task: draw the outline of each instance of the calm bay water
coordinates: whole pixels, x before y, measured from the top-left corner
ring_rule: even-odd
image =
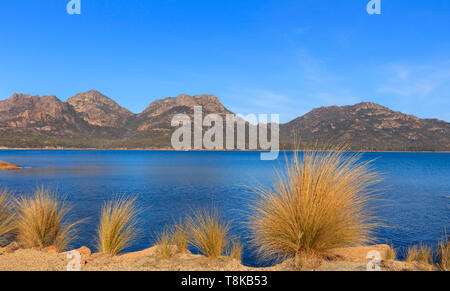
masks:
[[[140,236],[128,251],[145,249],[153,244],[155,234],[166,225],[196,209],[214,206],[232,223],[234,235],[241,237],[245,245],[247,235],[243,223],[248,212],[251,195],[246,186],[258,183],[269,185],[274,181],[274,169],[284,166],[284,155],[278,161],[260,161],[260,152],[173,152],[131,151],[79,151],[1,150],[0,159],[26,167],[18,171],[0,172],[0,187],[5,187],[17,195],[22,194],[29,195],[38,187],[44,185],[66,196],[72,206],[71,219],[91,218],[88,222],[80,227],[79,237],[73,244],[75,248],[84,245],[95,249],[94,235],[100,211],[104,202],[119,193],[138,196],[138,205],[144,209],[140,217]],[[443,238],[445,228],[450,232],[450,199],[444,198],[450,195],[450,154],[430,153],[365,153],[363,159],[376,159],[375,168],[384,174],[385,180],[382,185],[385,199],[377,213],[389,227],[380,230],[378,236],[381,243],[392,243],[395,247],[402,248],[422,242],[432,244]],[[245,248],[244,263],[248,265],[265,265],[256,258],[251,249]]]

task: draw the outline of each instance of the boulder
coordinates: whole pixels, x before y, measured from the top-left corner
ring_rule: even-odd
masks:
[[[15,170],[20,169],[20,167],[6,162],[0,161],[0,170]]]
[[[5,247],[0,249],[0,254],[5,254],[14,253],[15,251],[20,249],[20,245],[16,242],[13,242],[11,243]]]

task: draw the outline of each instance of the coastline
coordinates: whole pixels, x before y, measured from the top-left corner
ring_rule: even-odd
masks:
[[[270,150],[251,150],[247,149],[243,150],[225,150],[227,149],[219,150],[177,150],[170,148],[82,148],[60,147],[31,148],[16,148],[0,147],[0,151],[17,150],[21,150],[25,151],[29,150],[52,151],[151,151],[182,152],[266,152]],[[450,153],[450,151],[388,151],[377,150],[369,151],[370,150],[351,151],[351,150],[346,152],[363,153]],[[315,149],[304,149],[300,150],[286,149],[280,149],[279,152],[297,152],[318,151],[322,151]]]

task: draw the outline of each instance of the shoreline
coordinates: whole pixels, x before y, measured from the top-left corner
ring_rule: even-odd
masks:
[[[14,150],[19,151],[29,151],[33,150],[46,151],[152,151],[159,152],[157,151],[175,152],[268,152],[271,150],[224,150],[177,150],[169,148],[134,148],[130,149],[126,148],[106,148],[102,149],[98,148],[61,148],[57,147],[53,148],[16,148],[0,147],[0,151],[10,151]],[[364,150],[356,151],[358,150],[352,151],[350,150],[345,152],[358,153],[446,153],[450,153],[450,151],[375,151]],[[280,149],[279,152],[296,152],[319,151],[319,152],[324,150],[303,149],[301,150],[286,149]]]

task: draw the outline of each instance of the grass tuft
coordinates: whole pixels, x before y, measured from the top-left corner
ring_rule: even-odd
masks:
[[[161,258],[165,259],[169,259],[172,257],[173,253],[173,244],[172,246],[171,241],[170,232],[166,229],[165,229],[157,236],[156,243],[157,245],[156,250],[156,254],[160,256]]]
[[[440,269],[444,271],[450,271],[450,243],[447,239],[447,241],[443,241],[439,242],[437,249],[437,256]]]
[[[419,246],[413,246],[409,248],[407,253],[406,260],[406,261],[410,263],[415,262],[422,264],[426,264],[429,265],[433,264],[433,256],[431,247],[422,244]]]
[[[189,239],[189,231],[186,225],[181,221],[179,221],[173,228],[171,232],[171,240],[173,244],[177,246],[178,251],[182,253],[186,253],[188,249]]]
[[[63,251],[68,247],[70,242],[75,238],[75,227],[79,222],[68,224],[64,222],[65,218],[70,210],[64,201],[59,201],[56,193],[52,193],[48,190],[42,187],[35,191],[34,196],[28,197],[23,196],[16,200],[17,217],[15,221],[17,232],[17,240],[25,248],[56,246],[59,251]]]
[[[128,198],[121,196],[109,201],[103,206],[100,219],[100,223],[97,232],[97,247],[100,252],[106,253],[112,255],[116,255],[125,249],[130,246],[137,233],[136,219],[140,211],[136,206],[136,198]]]
[[[2,245],[7,242],[6,241],[6,236],[11,233],[14,229],[14,225],[13,223],[14,219],[13,215],[11,211],[12,207],[12,203],[10,201],[10,195],[7,190],[3,190],[1,191],[0,192],[0,245]]]
[[[252,241],[263,259],[279,259],[294,258],[301,254],[320,254],[334,248],[346,247],[366,244],[373,241],[373,231],[378,225],[369,209],[369,203],[375,199],[375,192],[374,187],[380,180],[378,174],[371,169],[371,162],[361,162],[358,154],[345,153],[341,150],[325,152],[305,152],[301,158],[296,153],[291,161],[287,160],[287,167],[285,175],[278,173],[275,186],[271,188],[258,187],[254,190],[258,195],[253,208],[253,212],[249,220],[249,226],[253,237]]]
[[[406,258],[406,262],[410,263],[415,262],[417,261],[418,255],[418,248],[417,246],[413,246],[408,248]]]
[[[243,249],[241,244],[240,241],[236,240],[230,243],[230,245],[229,249],[227,253],[227,256],[231,258],[240,262],[242,261],[242,255]]]
[[[197,211],[193,216],[188,218],[187,223],[191,236],[191,240],[190,242],[192,246],[208,257],[213,258],[217,258],[222,255],[227,244],[227,235],[229,231],[229,225],[221,219],[217,211],[213,210]]]
[[[396,260],[397,258],[397,252],[392,244],[389,249],[387,251],[385,255],[385,260],[389,261],[392,260]]]

